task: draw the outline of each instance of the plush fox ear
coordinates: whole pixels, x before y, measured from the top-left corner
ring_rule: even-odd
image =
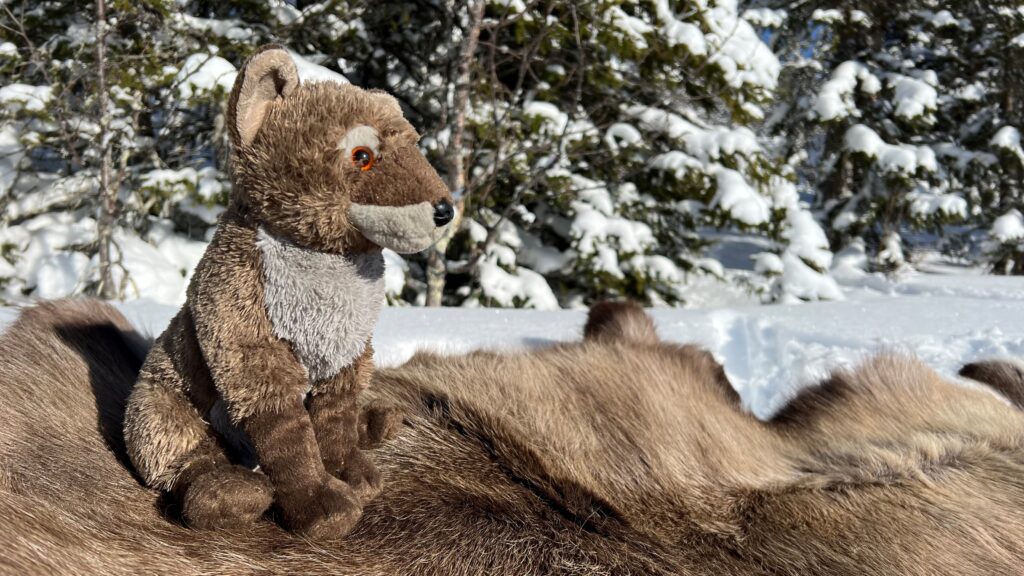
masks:
[[[244,64],[235,81],[229,101],[227,118],[232,141],[235,146],[247,146],[251,144],[264,121],[270,104],[280,98],[286,98],[299,86],[299,80],[295,64],[286,50],[280,45],[265,45]]]

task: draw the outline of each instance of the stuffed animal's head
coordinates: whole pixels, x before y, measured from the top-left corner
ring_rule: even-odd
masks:
[[[243,210],[258,226],[307,248],[331,252],[362,252],[379,245],[403,253],[420,252],[438,240],[454,214],[450,191],[416,146],[419,136],[403,116],[399,104],[391,95],[330,81],[301,83],[293,60],[285,49],[274,45],[263,47],[239,72],[229,102],[227,121],[233,145],[232,167],[235,186],[231,202]]]

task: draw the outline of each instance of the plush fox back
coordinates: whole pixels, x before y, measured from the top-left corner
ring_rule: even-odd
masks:
[[[0,341],[0,573],[188,574],[654,574],[961,575],[1018,573],[1024,560],[1024,416],[990,390],[955,387],[915,361],[885,356],[806,391],[767,424],[744,414],[720,367],[703,350],[658,341],[645,314],[632,307],[595,309],[584,342],[516,354],[475,353],[451,359],[421,354],[402,367],[376,373],[372,396],[401,406],[407,413],[401,432],[376,457],[388,482],[385,492],[367,506],[362,521],[346,540],[326,548],[288,534],[269,521],[245,532],[199,533],[183,528],[157,492],[145,489],[125,466],[119,426],[124,401],[145,347],[116,311],[100,303],[71,300],[28,310]]]

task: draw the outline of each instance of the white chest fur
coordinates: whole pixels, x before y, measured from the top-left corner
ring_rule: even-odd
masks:
[[[290,343],[293,350],[305,367],[311,382],[330,378],[352,362],[363,352],[377,321],[384,299],[384,260],[380,252],[350,256],[323,253],[303,248],[272,236],[260,229],[257,242],[262,255],[265,289],[265,305],[276,336]]]

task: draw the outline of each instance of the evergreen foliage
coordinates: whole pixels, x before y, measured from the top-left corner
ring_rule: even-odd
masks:
[[[451,306],[571,307],[610,297],[631,297],[653,304],[685,305],[693,281],[741,284],[768,302],[842,298],[832,252],[866,254],[864,269],[894,272],[913,266],[914,255],[927,248],[988,266],[996,273],[1024,273],[1022,76],[1015,65],[1024,49],[1024,11],[1011,2],[913,0],[897,4],[871,1],[601,0],[574,2],[507,0],[288,0],[107,2],[106,61],[97,62],[95,3],[76,0],[6,2],[0,9],[0,294],[5,301],[102,291],[101,230],[110,215],[117,295],[177,302],[230,191],[223,109],[238,66],[260,43],[279,42],[293,50],[304,80],[332,79],[393,92],[423,136],[421,147],[461,195],[462,222],[447,248],[442,302]],[[426,254],[404,259],[387,253],[389,300],[394,304],[425,303],[433,272]],[[100,171],[108,151],[117,203],[109,212],[100,191]],[[740,257],[715,247],[721,238],[743,239]],[[100,109],[97,89],[100,66],[107,72],[106,108]]]

